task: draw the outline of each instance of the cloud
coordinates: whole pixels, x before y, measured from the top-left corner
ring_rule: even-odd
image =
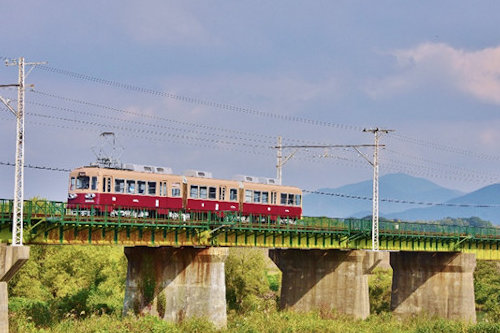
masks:
[[[198,18],[190,12],[182,8],[173,2],[155,1],[146,1],[146,3],[142,2],[133,2],[123,9],[121,14],[122,18],[122,23],[126,32],[137,41],[146,44],[190,45],[209,44],[217,43],[215,38],[209,33]]]
[[[410,49],[400,50],[389,53],[396,58],[397,62],[396,74],[379,80],[373,80],[367,84],[366,90],[371,97],[376,98],[401,93],[431,84],[436,84],[446,87],[451,87],[485,102],[500,104],[500,46],[493,48],[487,48],[475,51],[468,51],[454,48],[446,44],[440,43],[426,43]]]

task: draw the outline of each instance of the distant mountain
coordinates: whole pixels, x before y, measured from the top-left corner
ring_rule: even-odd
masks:
[[[332,194],[332,196],[317,194],[308,194],[304,196],[303,208],[305,216],[317,216],[324,215],[334,217],[358,217],[370,215],[372,204],[371,200],[344,198],[333,195],[336,194],[343,194],[351,196],[366,197],[371,198],[372,194],[372,180],[362,182],[348,185],[337,188],[326,188],[318,189],[318,191]],[[379,184],[380,198],[397,199],[402,199],[411,201],[444,202],[463,195],[464,193],[442,187],[423,178],[419,178],[400,173],[398,174],[390,174],[380,177]],[[415,205],[384,202],[380,202],[380,209],[381,215],[388,214],[404,211],[415,207]]]
[[[500,224],[500,207],[473,207],[441,206],[431,206],[433,207],[415,208],[395,213],[385,214],[384,217],[389,218],[397,218],[412,221],[419,220],[426,221],[439,219],[447,217],[457,218],[458,217],[468,217],[477,216],[484,220],[490,221],[496,224]],[[485,187],[473,192],[446,201],[445,204],[462,205],[472,204],[481,205],[500,205],[500,184],[494,184]]]

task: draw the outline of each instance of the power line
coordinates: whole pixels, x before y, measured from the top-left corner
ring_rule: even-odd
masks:
[[[181,121],[154,115],[141,113],[128,110],[125,110],[110,106],[73,98],[33,89],[29,90],[36,94],[68,102],[76,103],[92,107],[104,109],[110,111],[137,116],[137,117],[154,119],[186,126],[202,128],[213,131],[218,131],[253,137],[257,136],[261,138],[268,138],[267,144],[273,142],[276,138],[275,136],[267,135],[261,133],[249,132],[239,130],[217,127],[204,124]],[[284,138],[288,142],[299,142],[319,144],[319,143],[301,139],[289,138]],[[51,108],[55,106],[47,106]]]
[[[401,204],[405,204],[431,206],[457,207],[466,208],[496,208],[500,207],[500,204],[472,204],[464,203],[462,204],[446,203],[426,202],[409,200],[391,199],[380,198],[379,200],[385,202]],[[315,194],[333,197],[337,197],[349,199],[372,201],[372,197],[352,195],[341,193],[327,192],[303,189],[302,190],[304,193]],[[69,172],[72,170],[70,169],[56,167],[42,166],[29,164],[25,164],[24,167],[32,169],[52,171],[59,172]],[[0,161],[0,165],[7,166],[15,166],[15,164],[10,162],[6,162]]]
[[[454,153],[469,157],[473,157],[481,159],[496,161],[500,161],[500,156],[490,155],[473,151],[467,150],[460,148],[429,141],[417,138],[414,138],[402,135],[396,134],[391,134],[390,137],[403,142],[410,143],[427,147],[431,148],[435,150],[443,151],[447,152]]]
[[[29,164],[25,164],[24,167],[25,168],[35,169],[42,170],[53,171],[66,172],[70,172],[71,170],[69,169],[53,167],[43,166],[33,165]],[[15,164],[10,162],[4,162],[0,161],[0,165],[9,166],[15,167]]]
[[[41,65],[37,67],[46,71],[67,76],[76,79],[84,80],[104,85],[148,94],[156,96],[161,96],[188,103],[208,106],[224,110],[250,114],[265,117],[290,121],[299,122],[311,125],[323,126],[358,131],[364,129],[358,126],[333,123],[331,122],[314,120],[300,117],[283,115],[255,110],[250,108],[241,107],[225,103],[220,103],[193,97],[179,95],[138,86],[105,79],[89,75],[66,70],[45,65]],[[391,137],[401,141],[426,146],[438,150],[465,155],[488,160],[500,160],[500,156],[496,156],[479,153],[472,151],[420,139],[392,133]]]
[[[266,112],[250,108],[236,106],[231,104],[223,103],[170,93],[119,82],[96,77],[90,75],[78,73],[53,67],[45,65],[38,67],[46,71],[63,75],[76,79],[84,80],[112,87],[148,94],[155,96],[165,97],[179,101],[193,104],[202,105],[219,109],[225,111],[229,111],[254,115],[264,117],[302,123],[311,125],[331,127],[346,130],[360,131],[364,128],[358,126],[334,123],[326,121],[314,120],[296,116],[282,115],[274,113]]]
[[[391,203],[404,204],[418,205],[427,206],[439,206],[450,207],[473,208],[496,208],[500,207],[500,204],[471,204],[465,203],[463,204],[445,203],[428,202],[408,200],[388,199],[381,198],[378,200]],[[330,192],[316,191],[302,189],[303,192],[313,194],[337,197],[350,199],[365,200],[372,201],[371,197],[351,195],[347,194]]]

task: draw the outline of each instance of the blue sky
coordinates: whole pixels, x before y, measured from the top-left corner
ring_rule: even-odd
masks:
[[[237,1],[19,1],[2,3],[1,57],[25,57],[29,61],[48,61],[50,68],[62,69],[181,96],[254,110],[279,116],[259,116],[172,98],[111,87],[37,68],[28,76],[38,92],[27,92],[26,163],[72,169],[95,160],[91,147],[97,146],[100,131],[114,131],[125,150],[121,158],[125,162],[171,166],[177,173],[187,169],[211,170],[217,178],[230,178],[237,173],[273,177],[275,173],[275,152],[268,147],[282,134],[286,143],[360,144],[372,142],[373,137],[360,131],[364,128],[377,126],[395,129],[396,133],[382,138],[386,148],[381,154],[381,173],[405,172],[454,189],[470,191],[498,181],[500,152],[500,66],[499,1],[431,1]],[[371,170],[368,164],[352,150],[298,151],[284,168],[284,183],[308,189],[338,186],[371,178]],[[67,174],[47,171],[26,170],[26,194],[65,200]],[[1,162],[14,162],[15,126],[12,115],[2,108],[0,114]],[[0,165],[0,197],[12,197],[14,168]],[[16,82],[17,70],[12,67],[0,66],[1,84]],[[287,120],[287,116],[328,122],[328,127]],[[46,96],[39,92],[89,102],[84,104]],[[3,89],[0,95],[15,98],[15,90]],[[109,108],[94,107],[87,103],[101,104]]]

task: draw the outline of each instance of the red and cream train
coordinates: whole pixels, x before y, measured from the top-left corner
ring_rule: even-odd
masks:
[[[170,168],[128,164],[123,164],[121,168],[113,168],[94,166],[81,167],[73,170],[70,175],[68,198],[68,204],[70,208],[78,207],[82,208],[91,206],[100,211],[116,214],[125,211],[141,210],[149,213],[154,212],[158,215],[181,212],[188,214],[195,212],[212,212],[220,216],[227,212],[232,212],[247,216],[251,215],[265,217],[270,217],[272,221],[278,218],[300,219],[302,212],[302,191],[296,187],[277,185],[275,179],[246,176],[239,176],[233,180],[213,179],[211,173],[202,171],[188,170],[182,175],[175,175]]]

